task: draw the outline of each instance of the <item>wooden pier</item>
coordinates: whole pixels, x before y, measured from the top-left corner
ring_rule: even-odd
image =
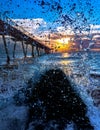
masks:
[[[17,41],[20,41],[22,45],[22,50],[25,58],[26,56],[27,58],[27,51],[28,45],[30,45],[32,49],[30,50],[32,50],[31,54],[33,58],[35,56],[34,49],[35,47],[36,49],[38,57],[40,54],[40,50],[44,50],[43,51],[45,54],[50,52],[50,48],[40,41],[34,36],[25,30],[13,21],[13,20],[6,17],[6,19],[2,20],[4,19],[0,18],[0,34],[2,37],[4,45],[5,51],[7,58],[7,64],[10,64],[10,57],[9,52],[7,47],[6,36],[12,37],[10,38],[14,41],[13,54],[13,58],[15,58],[15,53]]]

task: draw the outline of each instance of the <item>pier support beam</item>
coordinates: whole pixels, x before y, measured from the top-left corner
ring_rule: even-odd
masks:
[[[24,57],[28,56],[27,55],[27,53],[25,49],[23,41],[22,42],[22,46]]]
[[[39,48],[40,47],[36,46],[37,55],[39,56],[40,55],[39,52]]]
[[[7,58],[7,64],[10,64],[10,58],[7,46],[6,40],[4,34],[2,36],[4,44],[6,54]]]
[[[49,54],[50,53],[49,50],[48,51],[45,47],[44,50],[45,54]]]
[[[13,58],[15,58],[15,54],[16,46],[16,39],[15,41],[13,51]]]
[[[34,56],[34,46],[32,46],[32,53],[31,54],[33,58]]]
[[[25,51],[27,57],[27,54],[28,44],[26,44],[26,50]]]

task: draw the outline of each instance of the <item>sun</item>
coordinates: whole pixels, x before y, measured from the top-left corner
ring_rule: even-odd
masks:
[[[56,43],[55,46],[55,51],[57,52],[61,52],[70,51],[71,46],[70,42],[70,38],[60,38],[62,39],[58,39],[54,42]]]
[[[58,39],[57,42],[63,44],[68,44],[70,39],[71,38],[61,38],[63,39]]]

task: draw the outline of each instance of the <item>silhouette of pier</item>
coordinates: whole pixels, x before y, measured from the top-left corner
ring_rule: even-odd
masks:
[[[27,51],[28,45],[31,45],[32,50],[31,54],[33,58],[35,54],[34,50],[34,46],[36,49],[38,57],[40,54],[40,50],[43,50],[44,53],[48,53],[50,52],[50,48],[49,47],[44,44],[46,43],[44,43],[34,36],[28,32],[23,28],[16,23],[11,19],[6,16],[1,15],[0,20],[0,34],[2,37],[4,45],[7,58],[7,64],[11,63],[10,62],[10,57],[9,52],[7,46],[6,36],[10,36],[11,38],[15,43],[14,42],[13,53],[13,58],[15,58],[15,53],[17,41],[20,41],[22,44],[22,50],[25,58],[26,56],[27,58]],[[26,44],[26,47],[23,45]]]

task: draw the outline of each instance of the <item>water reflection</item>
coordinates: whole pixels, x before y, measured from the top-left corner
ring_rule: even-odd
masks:
[[[66,58],[67,57],[71,56],[70,55],[70,53],[61,53],[61,56]]]
[[[75,61],[71,60],[62,60],[58,62],[62,65],[66,65],[66,66],[71,64]]]

